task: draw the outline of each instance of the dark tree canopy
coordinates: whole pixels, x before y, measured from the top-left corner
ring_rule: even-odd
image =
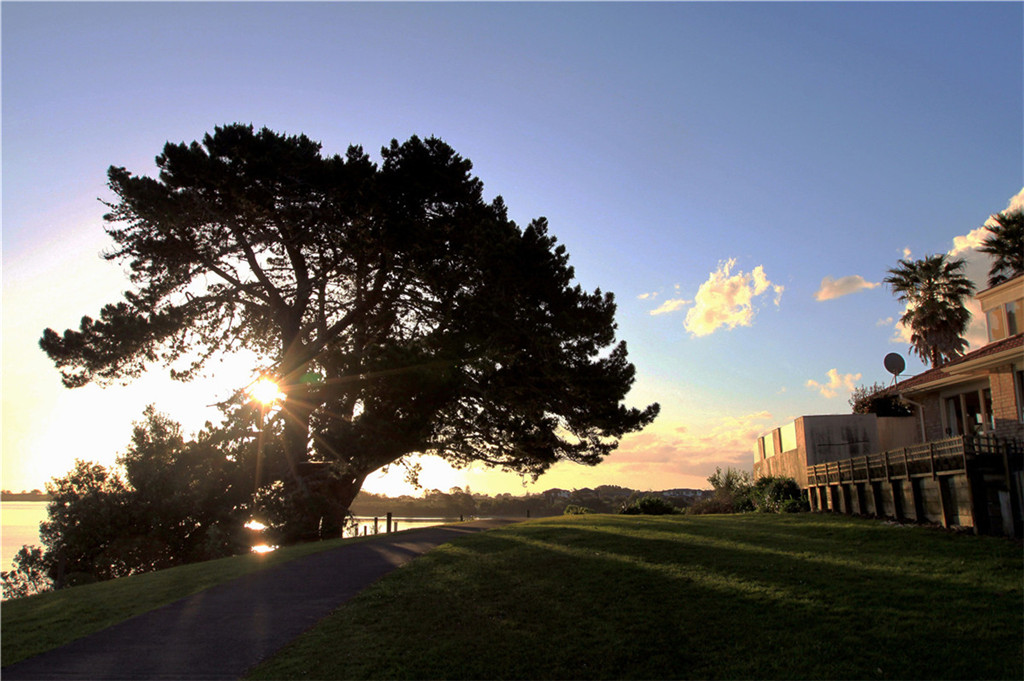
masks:
[[[622,405],[635,377],[623,342],[616,342],[613,295],[578,287],[566,252],[539,218],[523,229],[509,220],[501,197],[486,203],[481,182],[471,174],[471,165],[441,140],[412,138],[382,149],[380,166],[355,145],[343,156],[323,156],[316,141],[232,124],[189,144],[167,144],[156,162],[160,171],[156,179],[111,166],[108,185],[117,197],[105,218],[115,246],[105,257],[128,264],[133,286],[120,301],[103,307],[98,319],[83,318],[79,330],[46,330],[39,344],[58,366],[68,387],[133,377],[160,361],[183,381],[197,374],[211,357],[243,348],[257,352],[285,392],[281,441],[291,479],[301,487],[310,481],[307,462],[322,462],[315,477],[345,509],[369,473],[413,453],[435,453],[458,465],[479,461],[527,475],[538,475],[560,459],[595,465],[627,434],[653,421],[659,406],[636,409]]]
[[[889,393],[886,386],[878,382],[869,386],[858,386],[852,391],[849,403],[854,414],[874,414],[885,417],[899,417],[912,415],[912,410],[897,394]]]
[[[1005,211],[991,216],[994,224],[988,226],[989,234],[978,251],[992,256],[993,260],[990,267],[988,285],[992,287],[1018,276],[1024,274],[1024,209],[1014,211]]]
[[[133,426],[131,442],[113,468],[77,459],[72,470],[48,483],[47,520],[41,523],[40,534],[46,552],[37,556],[29,552],[30,566],[41,568],[57,588],[231,555],[247,549],[242,528],[252,495],[252,456],[227,437],[231,429],[206,429],[191,440],[184,439],[179,425],[150,406]]]
[[[935,367],[964,354],[968,344],[964,338],[971,316],[965,302],[974,292],[974,285],[963,272],[966,263],[961,259],[949,259],[944,253],[917,260],[899,260],[899,267],[888,269],[889,275],[883,280],[907,307],[900,321],[911,330],[912,350],[925,362]]]

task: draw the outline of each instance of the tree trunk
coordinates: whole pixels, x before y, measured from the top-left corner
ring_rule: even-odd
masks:
[[[338,475],[330,471],[329,464],[307,463],[300,467],[304,483],[303,494],[307,495],[306,513],[298,520],[300,527],[296,529],[300,541],[311,541],[319,539],[329,539],[341,537],[351,504],[359,492],[369,471],[356,475]]]

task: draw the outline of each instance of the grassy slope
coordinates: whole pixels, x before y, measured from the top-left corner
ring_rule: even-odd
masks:
[[[269,554],[250,554],[190,565],[3,602],[0,608],[0,628],[2,632],[2,664],[7,665],[56,647],[124,620],[223,582],[297,558],[337,546],[342,541],[359,541],[350,539],[314,543],[284,548]]]
[[[821,678],[1003,678],[1024,679],[1021,550],[1018,544],[998,538],[962,536],[853,518],[807,514],[795,516],[700,516],[690,517],[578,516],[540,520],[470,537],[440,548],[384,578],[252,673],[252,678]]]

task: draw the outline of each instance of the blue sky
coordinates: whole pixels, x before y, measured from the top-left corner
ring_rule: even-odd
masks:
[[[502,195],[519,224],[543,215],[569,251],[581,285],[617,294],[619,330],[639,371],[631,403],[661,402],[659,420],[594,469],[561,464],[528,489],[619,484],[637,488],[702,487],[717,465],[750,467],[756,435],[802,414],[845,413],[851,386],[886,380],[883,355],[908,350],[894,322],[902,308],[880,282],[898,259],[955,250],[957,236],[976,242],[985,219],[1022,198],[1024,143],[1024,7],[1019,3],[511,3],[111,3],[3,3],[1,8],[3,113],[3,488],[33,488],[68,470],[75,456],[110,464],[149,401],[194,430],[214,412],[203,409],[248,380],[245,359],[230,360],[209,380],[192,385],[172,384],[159,368],[128,386],[67,391],[36,344],[44,327],[65,328],[117,298],[127,283],[119,266],[101,261],[106,167],[117,164],[148,175],[165,141],[193,141],[220,124],[239,121],[320,140],[329,154],[359,143],[373,154],[392,139],[436,134],[472,161],[488,196]],[[521,493],[520,478],[474,469],[457,473],[425,461],[425,486]],[[370,490],[401,492],[400,475],[370,481]],[[962,251],[980,283],[988,264],[969,248]],[[909,356],[907,374],[923,368]]]

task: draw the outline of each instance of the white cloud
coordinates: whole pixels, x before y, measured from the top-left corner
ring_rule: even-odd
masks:
[[[688,311],[684,324],[685,328],[695,337],[705,336],[724,326],[732,329],[738,326],[750,326],[754,316],[753,299],[772,288],[775,293],[775,305],[779,304],[784,287],[772,285],[765,274],[763,266],[757,266],[749,273],[739,272],[734,275],[729,275],[735,264],[735,259],[730,259],[719,266],[700,287],[695,297],[695,306]]]
[[[947,253],[951,256],[959,256],[968,251],[975,250],[981,246],[990,233],[986,225],[984,225],[968,232],[968,234],[954,237],[953,241],[954,247]]]
[[[650,315],[659,315],[673,312],[682,308],[692,303],[694,301],[683,299],[670,299],[665,301],[657,308],[649,312]]]
[[[819,301],[823,301],[830,300],[854,293],[862,290],[873,289],[880,286],[880,282],[869,282],[859,275],[851,275],[835,279],[831,276],[827,276],[822,279],[819,289],[814,295],[815,299]]]
[[[1024,210],[1024,187],[1020,191],[1010,199],[1004,212],[1012,212]]]
[[[806,387],[818,390],[824,397],[830,399],[835,397],[839,394],[840,390],[851,391],[855,388],[856,381],[861,380],[862,373],[840,375],[837,369],[833,368],[827,372],[828,382],[823,384],[811,379],[806,382]]]
[[[656,292],[646,292],[636,296],[640,300],[645,300],[657,297],[658,293]]]

